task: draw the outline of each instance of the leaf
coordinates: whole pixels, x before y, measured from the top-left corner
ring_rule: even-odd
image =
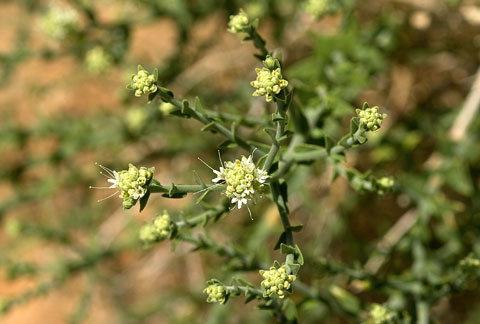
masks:
[[[294,147],[294,151],[297,153],[303,153],[320,152],[324,152],[326,151],[325,148],[317,145],[309,144],[301,143],[303,144],[299,144]]]
[[[183,198],[187,196],[187,193],[181,192],[177,193],[175,193],[171,195],[167,193],[161,195],[164,197],[167,198],[175,199],[179,199]]]
[[[269,135],[273,142],[276,142],[276,130],[271,128],[266,128],[265,127],[264,132]]]
[[[282,309],[288,321],[292,322],[296,320],[298,318],[298,314],[297,309],[295,304],[291,299],[287,298],[288,299],[284,300],[282,307]]]
[[[227,140],[217,146],[218,149],[233,148],[238,146],[238,144],[229,140]]]
[[[201,179],[198,174],[195,170],[193,170],[194,178],[194,179],[197,184],[205,186],[205,184]]]
[[[205,192],[197,199],[196,204],[199,204],[208,194],[209,192],[210,194],[210,190],[205,190]]]
[[[294,232],[300,232],[304,226],[303,224],[299,224],[301,225],[291,226],[290,225],[290,230]]]
[[[304,265],[304,260],[303,255],[298,245],[296,243],[295,246],[295,254],[296,258],[300,265]]]
[[[295,247],[281,243],[280,246],[280,250],[282,254],[295,254],[296,252],[296,251]]]
[[[202,105],[198,96],[196,96],[195,99],[195,109],[196,109],[200,112],[202,113],[204,111],[204,107]]]
[[[290,263],[288,264],[287,265],[287,270],[294,275],[297,275],[299,271],[300,267],[300,265],[298,264]]]
[[[152,102],[155,97],[159,94],[159,93],[158,89],[157,91],[148,94],[148,103]]]
[[[142,212],[146,206],[150,196],[150,191],[147,190],[146,194],[142,197],[141,197],[139,201],[140,201],[140,212]]]
[[[213,133],[216,133],[216,129],[215,122],[211,122],[207,124],[201,128],[201,131],[209,131]]]
[[[245,300],[245,304],[247,304],[256,299],[256,295],[250,294],[250,296],[249,294]]]

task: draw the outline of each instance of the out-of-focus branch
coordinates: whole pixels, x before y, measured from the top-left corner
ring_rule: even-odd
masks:
[[[369,258],[365,265],[365,270],[373,274],[377,273],[385,261],[389,250],[416,224],[419,215],[415,209],[411,209],[404,213],[377,244],[376,248],[381,254],[376,254]],[[463,139],[480,106],[480,68],[476,74],[473,83],[463,106],[453,124],[449,132],[449,137],[451,141],[458,142]],[[442,159],[440,155],[434,153],[425,161],[424,166],[433,167],[440,165]],[[436,187],[437,184],[436,179],[431,179],[431,184]]]

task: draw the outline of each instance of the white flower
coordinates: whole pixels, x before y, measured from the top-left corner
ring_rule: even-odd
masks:
[[[260,195],[265,192],[267,188],[265,182],[269,177],[268,173],[264,170],[257,168],[253,162],[251,154],[248,158],[242,156],[241,160],[228,161],[222,165],[218,171],[212,169],[216,176],[212,181],[218,184],[226,184],[227,187],[225,193],[228,198],[231,198],[232,203],[237,205],[239,209],[244,205],[247,205],[248,200],[254,199],[256,195]]]

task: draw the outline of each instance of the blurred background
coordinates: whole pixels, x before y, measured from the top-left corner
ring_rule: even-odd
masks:
[[[473,83],[479,65],[480,29],[480,2],[473,0],[345,0],[341,1],[261,0],[72,0],[68,1],[0,0],[0,254],[0,311],[7,300],[11,302],[0,319],[0,324],[63,323],[271,323],[270,315],[237,298],[224,305],[208,305],[202,292],[207,279],[218,276],[230,277],[226,260],[208,251],[192,253],[189,244],[164,242],[146,250],[135,242],[140,225],[165,208],[174,214],[195,215],[195,197],[169,200],[154,195],[141,215],[137,207],[125,212],[117,196],[97,203],[108,191],[89,189],[89,185],[105,185],[95,161],[118,171],[127,168],[128,163],[156,168],[155,177],[163,183],[194,183],[193,169],[207,182],[213,175],[196,157],[218,166],[217,147],[223,141],[221,136],[200,132],[201,124],[169,115],[170,106],[157,102],[150,104],[125,89],[138,63],[150,71],[158,67],[160,84],[172,90],[178,98],[199,96],[206,107],[226,115],[240,110],[245,116],[242,133],[255,140],[263,140],[257,121],[272,113],[262,98],[252,98],[249,82],[255,79],[255,68],[259,65],[252,45],[227,32],[228,17],[242,8],[260,21],[259,33],[267,39],[267,47],[283,54],[285,76],[296,89],[298,106],[322,110],[323,120],[316,133],[338,139],[345,133],[355,109],[367,101],[389,115],[380,131],[371,135],[367,144],[349,153],[348,165],[362,173],[371,169],[376,176],[394,176],[398,183],[395,193],[382,197],[363,191],[361,185],[341,177],[331,183],[333,172],[325,162],[295,169],[290,181],[290,203],[293,223],[308,225],[295,237],[308,261],[301,274],[307,283],[327,289],[332,283],[348,286],[344,275],[323,276],[316,261],[326,256],[349,265],[367,264],[385,233],[412,207],[430,219],[413,233],[424,240],[429,258],[427,268],[433,281],[472,250],[480,253],[479,226],[480,125],[478,117],[470,118],[468,131],[459,141],[449,133]],[[282,228],[274,205],[266,200],[255,207],[253,222],[244,211],[235,211],[207,229],[214,239],[257,251],[259,259],[269,262],[276,257],[270,253]],[[479,292],[474,290],[439,300],[432,308],[433,323],[479,323]],[[320,301],[308,301],[299,305],[301,323],[357,323],[354,319],[335,313]],[[397,243],[390,260],[378,273],[409,273],[412,263],[410,235]],[[373,291],[359,293],[352,289],[359,303],[382,302],[391,296]],[[222,150],[223,159],[233,159],[242,153],[238,148]],[[244,276],[258,285],[259,273],[252,271]]]

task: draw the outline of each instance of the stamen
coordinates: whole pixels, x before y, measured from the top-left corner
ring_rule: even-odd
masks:
[[[249,212],[250,217],[252,221],[254,220],[252,214],[252,213],[248,205],[246,204],[248,212]]]
[[[100,171],[99,173],[109,179],[110,179],[112,178],[108,176]]]
[[[112,170],[110,169],[109,168],[97,163],[97,162],[94,163],[97,165],[110,175],[111,177],[115,178],[115,176]]]
[[[110,187],[103,187],[89,186],[90,189],[113,189]]]
[[[100,202],[110,198],[117,194],[119,191],[117,190],[116,192],[104,198],[97,200],[97,202]]]
[[[209,168],[213,171],[216,171],[204,161],[199,157],[197,158]]]

